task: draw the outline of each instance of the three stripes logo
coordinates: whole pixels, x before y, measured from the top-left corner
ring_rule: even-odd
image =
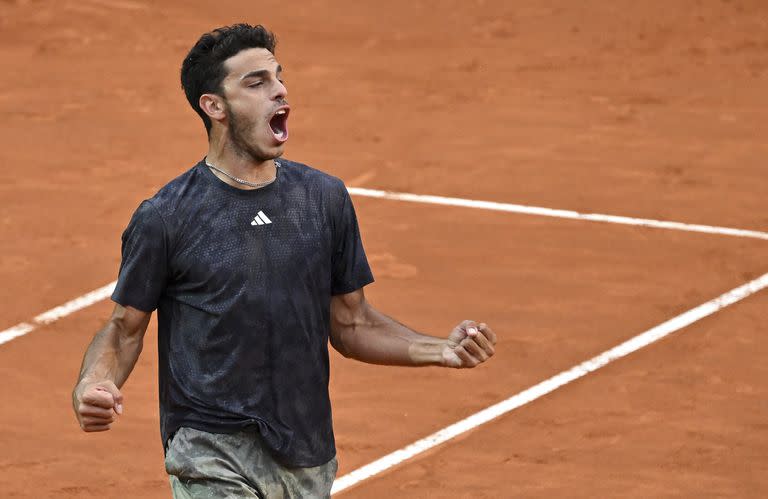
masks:
[[[256,225],[261,225],[272,224],[272,221],[265,215],[263,211],[259,211],[258,213],[251,222],[251,225],[255,226]]]

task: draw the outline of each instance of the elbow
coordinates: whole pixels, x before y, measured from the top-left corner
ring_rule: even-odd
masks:
[[[330,338],[330,342],[333,348],[338,352],[345,358],[354,358],[353,351],[348,345],[349,341],[345,342],[344,339],[344,332],[338,329],[334,329],[331,333]]]

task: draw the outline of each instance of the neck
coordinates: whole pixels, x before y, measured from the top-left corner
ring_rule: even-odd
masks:
[[[257,159],[234,145],[220,135],[216,137],[212,134],[206,156],[206,162],[234,176],[252,183],[263,183],[274,179],[276,175],[276,167],[274,159]],[[214,170],[213,173],[223,181],[235,187],[243,189],[252,189],[239,183]]]

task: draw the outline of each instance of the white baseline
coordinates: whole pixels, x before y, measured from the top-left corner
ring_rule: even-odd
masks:
[[[462,207],[542,216],[567,219],[630,225],[683,231],[715,234],[768,240],[768,232],[668,221],[589,213],[582,213],[575,211],[506,203],[439,196],[392,192],[380,190],[352,187],[348,187],[350,194],[366,197],[393,200]]]
[[[708,233],[768,240],[768,233],[758,231],[667,221],[598,214],[584,214],[574,211],[478,200],[406,193],[401,193],[354,187],[348,187],[349,194],[361,196],[384,199],[472,208],[569,219],[605,222],[628,225],[642,226],[684,231]],[[35,317],[31,323],[23,322],[0,332],[0,345],[33,331],[38,325],[47,324],[108,297],[117,283],[113,282]]]
[[[759,231],[713,226],[600,214],[585,214],[574,211],[506,203],[439,196],[391,192],[387,191],[354,187],[347,187],[350,194],[364,197],[481,209],[568,219],[603,222],[693,232],[706,233],[768,240],[768,233]],[[115,281],[37,316],[31,323],[23,322],[0,332],[0,345],[33,331],[40,325],[48,324],[108,297],[114,288]]]
[[[529,388],[505,400],[487,408],[345,475],[335,481],[331,493],[338,493],[401,463],[423,452],[539,398],[618,359],[630,354],[718,311],[768,287],[768,272],[762,276],[656,326],[598,355]]]
[[[693,232],[768,240],[768,232],[703,225],[610,215],[604,215],[597,213],[581,213],[574,211],[498,202],[399,192],[392,192],[375,189],[365,189],[361,187],[347,187],[349,193],[356,196],[420,203],[462,207],[549,217],[612,223]],[[0,332],[0,345],[33,331],[40,325],[48,324],[90,305],[107,298],[115,287],[115,281],[41,314],[34,318],[31,323],[23,322]]]

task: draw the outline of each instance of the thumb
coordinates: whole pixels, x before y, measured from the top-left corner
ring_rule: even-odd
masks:
[[[115,412],[120,416],[123,412],[123,396],[119,389],[112,381],[107,381],[102,383],[100,387],[111,394],[113,401],[113,405]]]
[[[469,320],[463,322],[463,326],[468,337],[473,337],[477,336],[478,332],[478,330],[477,325],[475,321],[469,321]]]

